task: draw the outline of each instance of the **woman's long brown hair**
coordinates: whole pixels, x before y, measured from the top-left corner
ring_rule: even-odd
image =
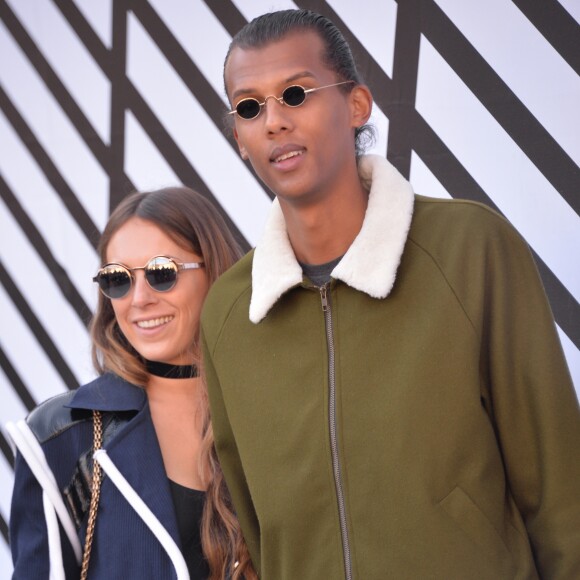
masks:
[[[140,193],[134,193],[126,197],[113,212],[101,237],[98,250],[102,265],[106,262],[106,251],[111,238],[129,219],[137,217],[155,224],[183,248],[199,255],[203,260],[210,285],[242,256],[241,250],[216,208],[201,195],[186,187],[175,187]],[[205,382],[201,381],[200,412],[203,423],[203,441],[199,467],[207,487],[201,533],[203,550],[211,572],[210,580],[221,580],[225,578],[257,580],[216,454]],[[142,359],[126,339],[118,326],[110,300],[99,293],[97,308],[91,323],[92,353],[93,364],[100,375],[110,371],[135,385],[146,386],[149,377]]]

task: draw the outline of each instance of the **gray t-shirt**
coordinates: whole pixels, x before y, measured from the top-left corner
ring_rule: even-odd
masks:
[[[340,256],[327,263],[315,265],[299,262],[300,265],[305,276],[317,286],[321,287],[330,281],[330,276],[332,271],[342,258],[342,256]]]

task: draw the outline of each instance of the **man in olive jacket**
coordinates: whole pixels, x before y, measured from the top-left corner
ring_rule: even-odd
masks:
[[[360,80],[344,39],[328,20],[307,11],[285,11],[257,18],[234,38],[225,63],[225,79],[239,151],[276,196],[261,243],[215,284],[206,302],[201,329],[216,448],[253,562],[262,579],[483,579],[580,578],[580,413],[547,301],[527,246],[506,220],[484,206],[468,202],[435,200],[414,195],[408,182],[381,156],[357,156],[356,142],[371,112],[372,97]]]

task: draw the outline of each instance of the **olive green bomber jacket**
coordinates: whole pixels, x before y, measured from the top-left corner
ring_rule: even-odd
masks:
[[[481,204],[414,197],[408,184],[385,159],[369,156],[360,161],[361,180],[370,184],[369,206],[361,232],[335,270],[327,296],[303,278],[286,235],[283,217],[276,201],[261,244],[215,283],[204,307],[201,331],[217,452],[255,565],[263,579],[403,579],[580,578],[580,413],[547,302],[527,246],[505,220]]]

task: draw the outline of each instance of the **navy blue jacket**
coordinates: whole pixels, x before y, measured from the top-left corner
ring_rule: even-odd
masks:
[[[109,457],[180,548],[180,539],[170,489],[144,389],[129,384],[115,375],[107,374],[73,392],[57,396],[42,404],[29,415],[27,422],[40,444],[60,490],[71,498],[69,510],[77,521],[79,542],[84,545],[88,514],[86,510],[88,498],[83,490],[83,461],[79,466],[79,457],[90,457],[93,441],[92,409],[103,411],[103,419],[107,432],[104,445]],[[102,481],[101,494],[89,569],[89,578],[136,580],[177,578],[171,559],[157,538],[106,475]],[[12,501],[10,528],[10,540],[15,568],[13,579],[43,579],[49,577],[49,559],[47,529],[43,508],[41,487],[23,457],[17,453],[15,469],[15,484]],[[80,570],[69,541],[60,525],[61,542],[66,578],[78,578]]]

